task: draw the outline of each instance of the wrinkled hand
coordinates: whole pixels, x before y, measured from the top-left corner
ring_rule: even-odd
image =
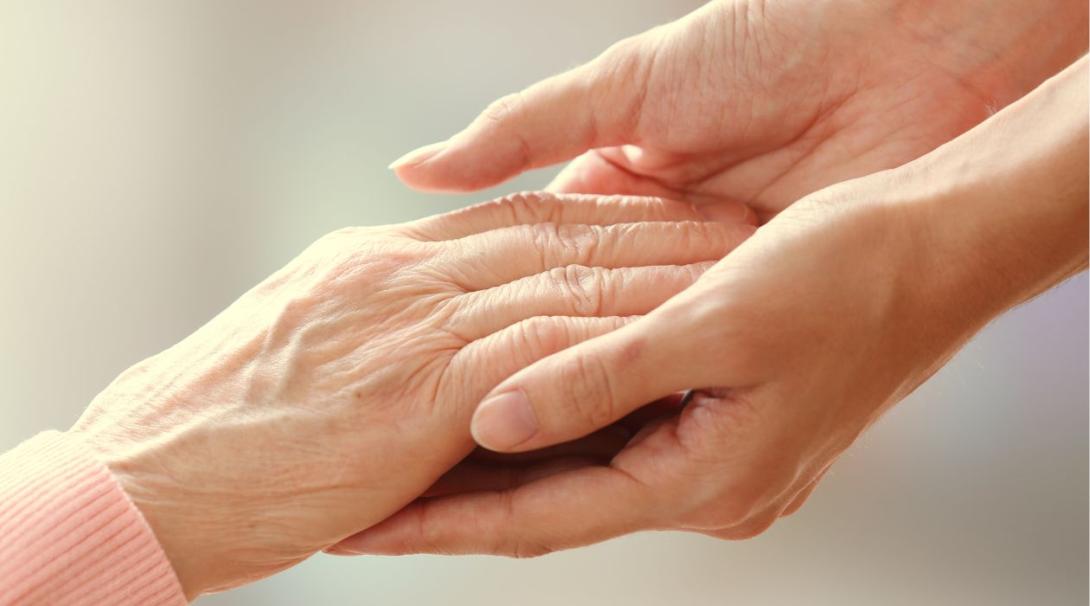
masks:
[[[755,535],[802,504],[822,474],[865,428],[943,365],[972,334],[1004,310],[1044,290],[1087,266],[1087,61],[1085,57],[1035,91],[961,137],[906,166],[828,188],[790,206],[703,275],[697,283],[641,319],[534,363],[497,386],[474,413],[473,434],[481,446],[504,452],[523,452],[573,439],[619,420],[646,425],[607,465],[494,469],[462,466],[437,483],[437,498],[421,499],[383,523],[340,544],[340,551],[359,553],[494,553],[523,556],[587,544],[641,529],[682,529],[734,540]],[[660,399],[650,421],[631,418],[645,403]],[[690,402],[678,402],[674,393],[700,387]]]
[[[549,188],[556,191],[664,196],[696,203],[732,201],[747,203],[765,220],[798,199],[831,184],[899,165],[923,154],[964,131],[1027,92],[1086,51],[1087,5],[1081,1],[957,2],[888,1],[738,0],[713,2],[682,19],[618,43],[592,62],[496,101],[464,131],[444,142],[414,151],[393,165],[399,177],[412,187],[439,190],[472,190],[489,186],[529,169],[577,158]]]
[[[750,224],[702,222],[689,205],[645,199],[558,198],[528,194],[390,228],[348,228],[326,236],[181,343],[130,368],[97,397],[72,430],[96,450],[149,521],[189,596],[235,586],[287,567],[397,512],[473,449],[468,423],[476,403],[501,380],[539,358],[624,325],[626,317],[644,314],[692,283],[699,274],[754,231]]]
[[[362,553],[496,553],[523,557],[591,543],[641,529],[683,529],[734,539],[756,535],[804,500],[808,489],[828,465],[886,405],[902,397],[959,343],[959,332],[924,322],[918,293],[907,291],[891,268],[905,235],[895,209],[859,204],[838,196],[797,203],[766,225],[686,290],[646,317],[611,334],[553,355],[504,381],[475,413],[473,434],[480,445],[503,452],[531,450],[573,439],[616,421],[652,401],[692,387],[705,387],[680,409],[676,401],[658,404],[673,411],[650,422],[608,464],[551,470],[531,466],[515,474],[463,467],[442,482],[441,497],[419,500],[389,520],[341,544],[341,550]]]

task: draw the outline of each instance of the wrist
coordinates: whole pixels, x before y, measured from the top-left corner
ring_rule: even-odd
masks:
[[[169,563],[187,600],[193,601],[202,591],[199,568],[191,558],[185,557],[189,550],[185,549],[185,537],[192,538],[197,531],[196,523],[178,524],[174,513],[186,508],[165,494],[163,488],[170,483],[169,474],[146,473],[139,447],[121,447],[117,436],[77,427],[67,432],[83,442],[110,473],[121,490],[140,514],[154,535]]]
[[[1068,68],[1024,98],[976,128],[918,161],[891,172],[886,188],[906,194],[905,215],[917,241],[923,271],[932,277],[931,298],[954,301],[985,322],[1087,267],[1087,124],[1086,59]]]
[[[18,603],[157,604],[181,604],[185,602],[177,578],[154,533],[117,480],[80,435],[49,430],[0,455],[0,553],[0,602],[9,603],[3,598],[14,597]]]

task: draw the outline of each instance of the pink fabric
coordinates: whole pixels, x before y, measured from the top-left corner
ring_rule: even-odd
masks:
[[[40,434],[0,456],[0,605],[56,604],[179,605],[187,603],[173,570],[147,522],[105,466],[96,460],[84,444],[72,436],[54,431]]]

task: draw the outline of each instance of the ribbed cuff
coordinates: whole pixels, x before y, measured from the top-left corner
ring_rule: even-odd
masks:
[[[176,576],[147,522],[109,471],[79,439],[59,432],[44,432],[0,456],[0,605],[58,604],[183,605],[187,603]]]

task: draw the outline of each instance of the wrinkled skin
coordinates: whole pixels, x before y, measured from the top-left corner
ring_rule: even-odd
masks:
[[[475,411],[471,427],[478,444],[502,452],[525,452],[582,436],[683,389],[697,388],[697,395],[682,406],[670,401],[610,462],[560,469],[512,465],[503,473],[462,464],[437,485],[438,498],[421,499],[392,518],[337,546],[338,553],[490,553],[525,556],[584,545],[642,529],[677,529],[728,539],[750,538],[799,508],[830,465],[868,426],[940,368],[979,328],[996,316],[1087,267],[1088,59],[1084,57],[1037,89],[961,137],[908,165],[829,187],[791,205],[699,278],[696,284],[637,321],[536,362],[498,385]]]
[[[905,1],[787,0],[715,1],[682,19],[619,42],[590,63],[494,102],[470,127],[448,140],[410,153],[394,165],[400,178],[414,188],[444,190],[473,190],[494,184],[529,169],[576,158],[550,186],[551,190],[588,193],[659,195],[701,204],[729,201],[748,203],[764,221],[797,200],[828,185],[903,164],[962,133],[1063,68],[1086,50],[1086,2],[1066,0],[1042,4],[1036,0],[943,2]]]
[[[692,283],[700,273],[754,231],[747,223],[703,222],[688,205],[662,201],[521,195],[446,215],[391,227],[342,229],[323,238],[184,341],[124,372],[96,398],[71,432],[85,439],[109,466],[150,523],[189,596],[232,587],[279,571],[398,511],[474,448],[468,429],[474,405],[499,381],[535,360],[590,337],[603,334],[648,311]]]

